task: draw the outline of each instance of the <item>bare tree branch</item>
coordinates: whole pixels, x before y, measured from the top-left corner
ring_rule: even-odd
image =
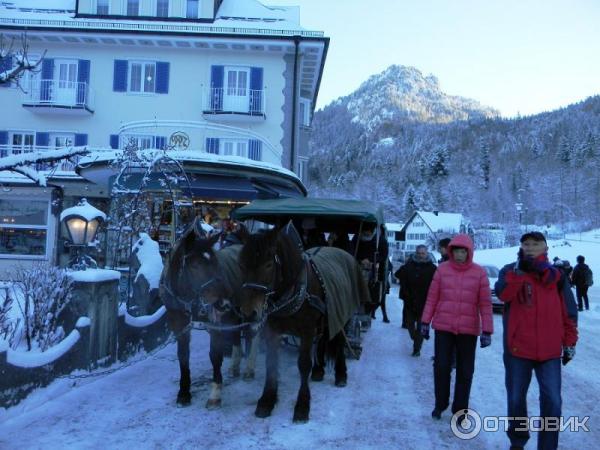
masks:
[[[22,89],[19,81],[23,74],[27,72],[35,72],[45,57],[46,51],[44,51],[41,57],[35,62],[31,62],[29,56],[29,44],[27,39],[27,35],[23,33],[20,39],[20,49],[17,51],[14,50],[15,44],[15,38],[11,38],[9,44],[6,44],[4,36],[0,34],[0,67],[5,68],[0,74],[0,84],[15,83]],[[10,63],[8,67],[4,63],[7,59]]]
[[[91,152],[85,147],[70,147],[56,150],[44,151],[39,151],[0,158],[0,171],[6,170],[15,172],[23,175],[32,180],[41,186],[46,186],[46,178],[45,174],[34,169],[36,163],[50,162],[54,162],[72,157],[86,155]]]

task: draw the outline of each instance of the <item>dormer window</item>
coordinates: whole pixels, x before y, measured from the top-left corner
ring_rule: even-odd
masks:
[[[127,16],[138,16],[139,14],[139,0],[127,0]]]
[[[157,0],[157,17],[168,17],[169,15],[169,0]]]
[[[99,15],[108,15],[109,13],[109,0],[97,0],[96,5],[96,13]]]
[[[191,18],[195,19],[199,17],[199,0],[187,0],[186,18]]]

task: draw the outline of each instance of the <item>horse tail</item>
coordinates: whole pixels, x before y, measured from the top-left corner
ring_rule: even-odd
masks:
[[[344,340],[342,332],[340,332],[332,338],[330,338],[328,328],[326,328],[320,339],[326,340],[324,344],[325,350],[326,362],[328,366],[333,365],[338,357],[339,353],[344,351]]]

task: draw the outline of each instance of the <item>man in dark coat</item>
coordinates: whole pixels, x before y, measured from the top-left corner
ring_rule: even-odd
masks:
[[[365,223],[360,235],[355,235],[352,240],[350,247],[350,252],[355,256],[364,272],[369,274],[368,279],[369,287],[373,308],[370,312],[372,318],[375,318],[375,311],[381,305],[384,323],[389,323],[385,303],[385,279],[387,275],[387,270],[388,254],[389,250],[387,241],[385,237],[385,233],[381,232],[378,241],[376,229],[376,225],[372,223]]]
[[[436,270],[436,267],[429,256],[427,248],[424,244],[416,247],[416,253],[410,256],[406,264],[402,266],[398,272],[401,289],[400,294],[406,306],[408,329],[409,334],[413,342],[413,351],[412,356],[419,357],[423,339],[420,330],[421,326],[420,321],[426,301],[429,288]]]
[[[584,301],[585,303],[585,309],[589,310],[588,288],[593,284],[591,270],[587,264],[585,264],[585,257],[580,254],[577,258],[577,264],[573,270],[572,275],[572,282],[576,288],[576,294],[579,311],[583,311]]]

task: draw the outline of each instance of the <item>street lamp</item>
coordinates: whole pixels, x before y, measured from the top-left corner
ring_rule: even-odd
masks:
[[[85,198],[82,198],[78,205],[64,210],[60,216],[60,220],[65,223],[71,244],[64,244],[76,249],[76,257],[70,261],[69,265],[74,268],[80,270],[84,270],[90,266],[96,267],[96,263],[92,258],[85,254],[85,249],[94,240],[100,224],[102,221],[106,220],[106,215],[101,211],[89,204]]]

